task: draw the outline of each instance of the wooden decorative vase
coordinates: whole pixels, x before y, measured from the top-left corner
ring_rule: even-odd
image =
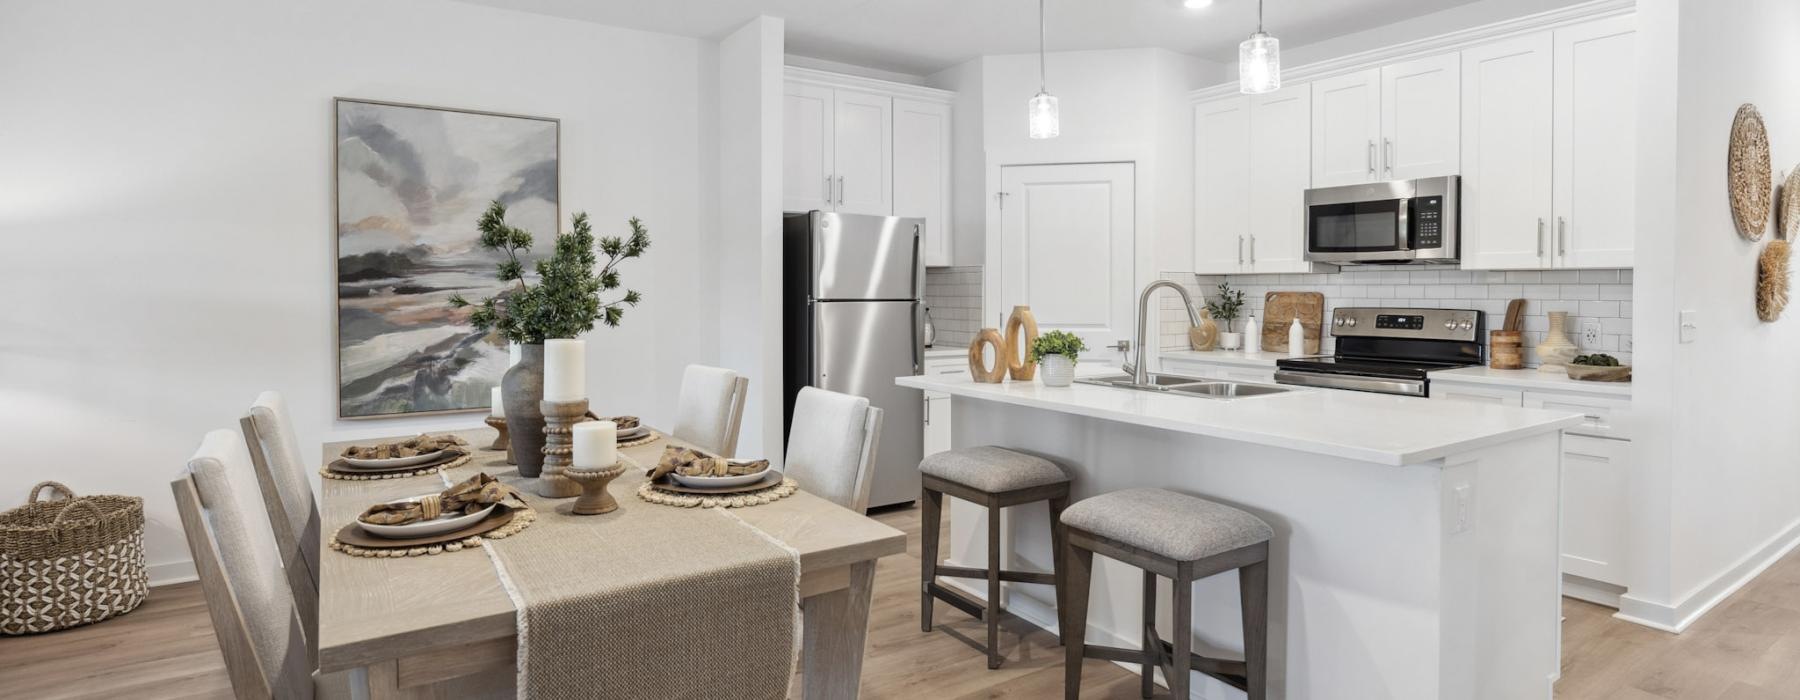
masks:
[[[1549,314],[1549,329],[1543,342],[1536,347],[1540,364],[1539,369],[1546,372],[1566,373],[1565,367],[1579,354],[1579,348],[1569,337],[1566,330],[1567,312],[1552,310]]]
[[[1039,335],[1038,327],[1034,316],[1027,305],[1014,306],[1005,326],[1004,361],[1011,379],[1017,381],[1031,381],[1035,375],[1037,365],[1029,361],[1031,349]]]
[[[541,401],[541,409],[546,422],[542,430],[546,441],[542,449],[543,462],[541,472],[537,479],[537,491],[539,495],[548,498],[567,498],[579,495],[583,489],[564,473],[572,464],[573,441],[572,429],[575,424],[587,420],[588,402],[585,398],[572,401]]]
[[[969,348],[968,359],[970,372],[974,381],[978,383],[1002,383],[1006,377],[1008,372],[1005,346],[998,330],[993,328],[983,328],[978,333]],[[987,366],[983,349],[985,345],[993,348],[995,361],[991,368]]]

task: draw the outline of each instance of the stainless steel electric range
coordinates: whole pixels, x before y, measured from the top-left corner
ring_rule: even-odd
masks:
[[[1364,307],[1336,308],[1328,325],[1335,342],[1334,355],[1277,360],[1276,383],[1424,397],[1429,395],[1429,372],[1481,364],[1484,350],[1479,340],[1486,331],[1484,313],[1477,310]]]

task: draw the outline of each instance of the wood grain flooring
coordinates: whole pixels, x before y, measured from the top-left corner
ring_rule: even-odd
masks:
[[[1557,685],[1557,698],[1624,700],[1755,700],[1800,698],[1800,552],[1792,553],[1678,636],[1611,619],[1611,609],[1572,600],[1564,600],[1563,680]],[[45,635],[0,638],[0,698],[230,698],[230,687],[197,583],[158,587],[140,610],[107,623]],[[984,625],[945,605],[938,605],[934,633],[918,631],[918,510],[906,509],[877,514],[876,518],[908,534],[908,553],[878,562],[862,697],[876,699],[923,698],[942,700],[1057,697],[1062,691],[1062,655],[1053,635],[1011,618],[1001,626],[1006,664],[1000,670],[987,671],[981,647]],[[1111,699],[1137,698],[1137,678],[1111,663],[1089,660],[1084,666],[1084,698]]]

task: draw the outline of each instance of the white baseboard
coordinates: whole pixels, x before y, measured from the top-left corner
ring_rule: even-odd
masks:
[[[1607,583],[1565,573],[1563,577],[1562,596],[1616,609],[1620,608],[1620,597],[1625,592],[1624,588]]]
[[[1800,544],[1800,520],[1798,520],[1710,580],[1697,587],[1673,605],[1638,598],[1627,592],[1619,597],[1619,611],[1614,618],[1672,633],[1681,633],[1700,617],[1734,593]]]
[[[146,566],[149,581],[149,585],[153,587],[188,582],[197,580],[197,575],[195,567],[191,559],[150,565]]]

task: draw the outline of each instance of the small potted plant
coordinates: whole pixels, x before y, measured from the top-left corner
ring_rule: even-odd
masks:
[[[1235,331],[1234,324],[1245,303],[1245,294],[1240,290],[1232,290],[1228,282],[1221,282],[1218,286],[1218,299],[1206,301],[1206,307],[1212,317],[1223,322],[1225,326],[1219,335],[1219,348],[1226,350],[1235,350],[1242,347],[1243,333]]]
[[[1032,345],[1030,352],[1031,361],[1038,364],[1041,370],[1040,376],[1044,385],[1051,387],[1065,387],[1070,385],[1074,377],[1074,368],[1080,352],[1086,350],[1084,343],[1078,336],[1064,331],[1052,330],[1038,337]]]

